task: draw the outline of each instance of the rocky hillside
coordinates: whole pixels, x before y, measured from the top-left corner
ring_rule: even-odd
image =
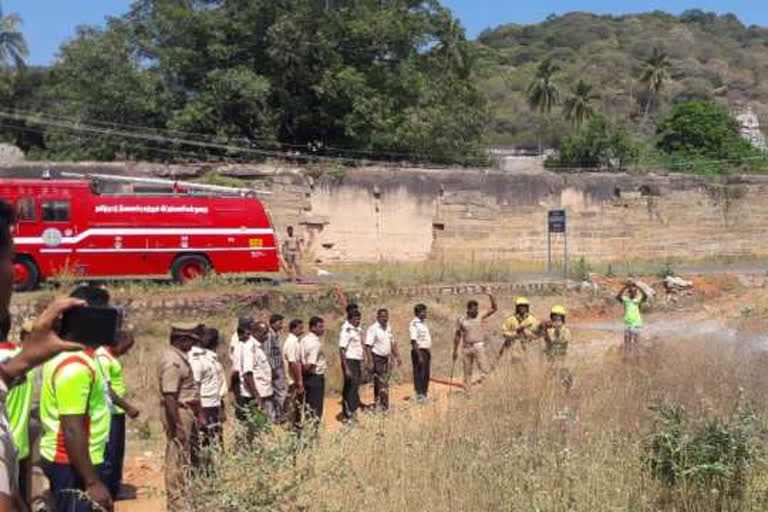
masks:
[[[734,14],[721,16],[692,9],[679,16],[659,12],[622,16],[602,16],[579,12],[550,17],[542,23],[531,25],[508,24],[484,31],[476,41],[477,72],[483,88],[489,96],[493,109],[492,143],[536,147],[542,119],[531,111],[526,102],[525,91],[532,78],[538,62],[551,55],[562,69],[555,79],[565,99],[578,78],[591,83],[599,96],[594,107],[612,118],[632,122],[640,132],[651,133],[653,122],[642,123],[648,95],[647,88],[640,81],[644,61],[657,46],[669,55],[669,75],[658,99],[651,103],[650,118],[657,117],[676,102],[694,99],[714,99],[735,110],[751,104],[765,127],[768,123],[768,28],[744,25]],[[552,112],[549,144],[556,143],[569,129],[559,110]]]

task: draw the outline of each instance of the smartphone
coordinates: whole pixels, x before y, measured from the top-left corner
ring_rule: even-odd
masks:
[[[121,310],[111,307],[96,307],[85,306],[72,308],[63,313],[60,334],[63,339],[83,344],[87,347],[114,346],[118,338],[118,333],[121,327],[123,314]]]

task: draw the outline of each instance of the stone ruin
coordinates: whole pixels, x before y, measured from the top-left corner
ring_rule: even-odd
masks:
[[[742,137],[751,142],[756,147],[764,152],[768,151],[768,144],[765,137],[760,128],[758,117],[754,112],[750,105],[746,109],[742,109],[735,117],[739,123]]]

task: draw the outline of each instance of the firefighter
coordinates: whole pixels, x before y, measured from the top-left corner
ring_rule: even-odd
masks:
[[[539,322],[530,312],[530,302],[528,298],[524,297],[517,297],[515,307],[515,314],[509,317],[502,325],[502,332],[504,340],[498,356],[500,360],[506,350],[513,347],[515,342],[519,340],[522,351],[526,351],[530,343],[536,339],[539,326]]]
[[[564,307],[560,305],[555,305],[551,310],[549,321],[542,323],[540,327],[540,332],[544,339],[544,354],[549,367],[549,371],[559,377],[562,384],[567,390],[570,390],[573,380],[571,373],[564,365],[565,358],[567,354],[568,346],[571,340],[571,333],[566,325],[566,311]]]

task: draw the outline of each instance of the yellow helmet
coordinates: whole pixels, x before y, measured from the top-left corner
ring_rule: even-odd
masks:
[[[516,299],[516,306],[530,306],[530,302],[528,298],[526,297],[521,296]]]
[[[552,307],[551,311],[551,315],[557,315],[566,316],[566,309],[561,305],[556,305]]]

